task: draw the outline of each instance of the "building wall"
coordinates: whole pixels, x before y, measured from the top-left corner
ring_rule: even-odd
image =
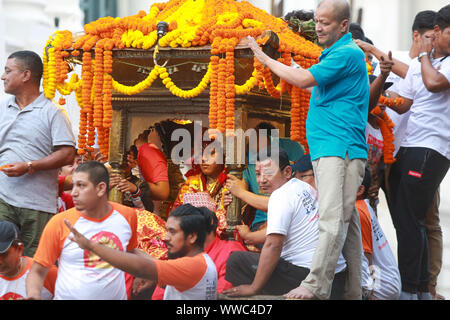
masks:
[[[82,20],[83,16],[79,7],[79,0],[0,0],[0,70],[3,72],[7,57],[13,52],[21,50],[30,50],[36,52],[42,57],[43,49],[48,38],[58,29],[63,30],[67,29],[73,32],[77,32],[83,30]],[[67,103],[64,107],[72,123],[74,133],[78,136],[79,108],[73,93],[71,96],[66,99]],[[3,81],[0,81],[0,100],[8,95],[4,94]],[[55,18],[59,18],[59,29],[55,25]]]
[[[411,43],[411,29],[414,18],[417,13],[424,10],[433,10],[437,11],[444,6],[448,4],[448,0],[430,0],[426,1],[418,0],[379,0],[375,1],[363,0],[353,0],[353,18],[355,21],[358,8],[363,8],[363,13],[362,26],[366,34],[375,44],[385,51],[390,50],[394,51],[401,50],[409,50]]]
[[[3,0],[0,0],[0,72],[3,73],[6,58],[5,49],[5,38],[4,36],[6,32],[5,25],[4,15],[3,6]],[[0,98],[2,97],[4,90],[3,81],[0,81]]]

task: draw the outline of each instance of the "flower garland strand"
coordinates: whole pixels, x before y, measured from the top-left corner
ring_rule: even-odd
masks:
[[[380,106],[376,106],[371,112],[372,115],[376,116],[376,120],[382,134],[383,138],[383,148],[384,162],[387,164],[392,164],[397,160],[393,156],[395,149],[394,141],[395,139],[393,132],[394,124],[385,111],[381,110]]]
[[[395,108],[403,104],[404,104],[404,99],[400,97],[398,98],[389,98],[385,96],[381,95],[378,102],[379,104],[384,105],[391,108]]]
[[[219,57],[216,55],[212,55],[210,59],[210,66],[212,74],[211,79],[210,91],[209,120],[209,126],[213,129],[217,128],[218,118],[218,87],[219,87],[218,83]]]
[[[307,99],[308,95],[281,81],[275,87],[271,72],[255,60],[252,75],[241,85],[235,84],[234,59],[234,51],[239,41],[249,35],[257,38],[266,30],[273,30],[279,37],[281,60],[284,64],[290,64],[292,54],[295,62],[306,68],[317,62],[322,49],[292,31],[286,22],[271,15],[245,1],[239,2],[232,0],[169,0],[168,2],[152,4],[148,12],[141,11],[132,16],[121,18],[104,17],[83,26],[86,34],[74,40],[71,31],[58,31],[50,37],[45,46],[43,55],[44,71],[43,83],[45,96],[53,100],[57,91],[63,96],[75,91],[80,110],[80,123],[79,148],[83,152],[92,142],[92,128],[96,129],[99,146],[105,152],[109,143],[109,129],[112,124],[112,90],[127,95],[139,94],[152,85],[158,76],[173,95],[186,99],[195,97],[205,90],[210,82],[210,108],[209,113],[210,127],[218,129],[223,132],[227,129],[234,129],[235,94],[242,95],[257,87],[261,90],[266,90],[272,97],[279,98],[287,91],[294,97],[292,107],[294,116],[291,120],[294,138],[307,142],[304,128],[308,105]],[[158,40],[155,27],[159,21],[166,21],[169,25],[168,33],[159,39],[159,47],[191,47],[211,44],[211,62],[205,75],[196,88],[187,90],[177,87],[170,77],[166,69],[154,67],[147,77],[133,86],[122,85],[112,78],[112,49],[134,48],[147,50],[153,47]],[[69,68],[68,59],[80,56],[83,64],[81,74],[78,80],[72,76],[67,83]],[[265,39],[257,39],[260,44]],[[59,101],[64,102],[62,96]]]
[[[234,48],[237,43],[231,38],[226,48],[226,73],[227,71],[225,86],[226,107],[225,111],[226,115],[225,126],[226,130],[231,130],[231,132],[234,132],[235,124],[235,80],[234,72],[235,68],[234,55]]]

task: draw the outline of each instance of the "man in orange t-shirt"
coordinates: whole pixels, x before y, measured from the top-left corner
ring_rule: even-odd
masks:
[[[127,287],[125,273],[115,268],[97,256],[93,252],[81,249],[69,239],[70,230],[66,228],[64,222],[68,221],[87,237],[105,247],[110,247],[117,251],[129,252],[132,256],[143,253],[137,249],[137,217],[134,209],[114,203],[108,201],[109,179],[109,173],[104,165],[96,161],[90,161],[78,166],[73,175],[73,182],[72,195],[75,207],[69,210],[54,216],[45,227],[26,284],[27,298],[32,299],[42,299],[41,292],[44,279],[52,266],[58,259],[58,273],[55,288],[55,300],[97,300],[101,299],[110,300],[127,299]]]
[[[69,221],[65,221],[67,226],[73,234],[72,240],[82,248],[97,255],[105,261],[116,267],[137,277],[154,281],[161,287],[165,287],[164,300],[215,300],[217,296],[217,271],[213,261],[203,250],[205,240],[212,213],[205,207],[197,208],[189,204],[185,204],[173,210],[166,223],[166,234],[164,240],[167,246],[169,260],[154,260],[150,256],[146,258],[115,250],[87,239],[74,228]]]
[[[231,253],[237,251],[248,251],[240,241],[229,241],[220,239],[217,235],[216,231],[218,223],[218,219],[216,215],[211,212],[211,227],[207,234],[205,241],[205,251],[214,262],[216,266],[218,278],[217,285],[217,292],[221,293],[225,290],[232,288],[232,284],[225,279],[226,269],[226,262]],[[152,300],[162,300],[164,296],[164,290],[160,287],[156,287],[152,296]]]

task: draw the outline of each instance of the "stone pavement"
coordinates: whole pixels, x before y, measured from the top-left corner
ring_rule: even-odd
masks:
[[[441,226],[443,234],[444,249],[443,250],[443,263],[441,272],[438,278],[437,292],[447,298],[445,299],[450,299],[450,171],[449,171],[441,184],[440,194],[441,198],[439,210],[440,210],[440,214]],[[379,222],[388,240],[394,255],[397,256],[397,246],[395,230],[392,224],[392,221],[387,206],[383,191],[380,190],[378,210],[378,216]]]

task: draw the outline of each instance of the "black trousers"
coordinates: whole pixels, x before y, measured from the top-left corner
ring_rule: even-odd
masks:
[[[390,199],[390,211],[397,236],[398,250],[398,262],[402,283],[402,291],[416,293],[417,291],[428,292],[429,276],[429,254],[428,243],[425,226],[425,217],[432,203],[438,187],[448,171],[450,160],[434,150],[428,148],[412,147],[405,148],[401,147],[398,153],[396,162],[392,165],[389,177]]]
[[[309,269],[297,266],[286,261],[281,257],[273,273],[260,293],[267,295],[282,295],[299,286],[309,273]],[[260,257],[260,253],[240,251],[236,251],[231,253],[227,261],[225,279],[235,286],[247,284],[251,284],[255,277]],[[346,275],[344,271],[335,275],[332,287],[332,291],[330,299],[334,300],[343,299]]]

